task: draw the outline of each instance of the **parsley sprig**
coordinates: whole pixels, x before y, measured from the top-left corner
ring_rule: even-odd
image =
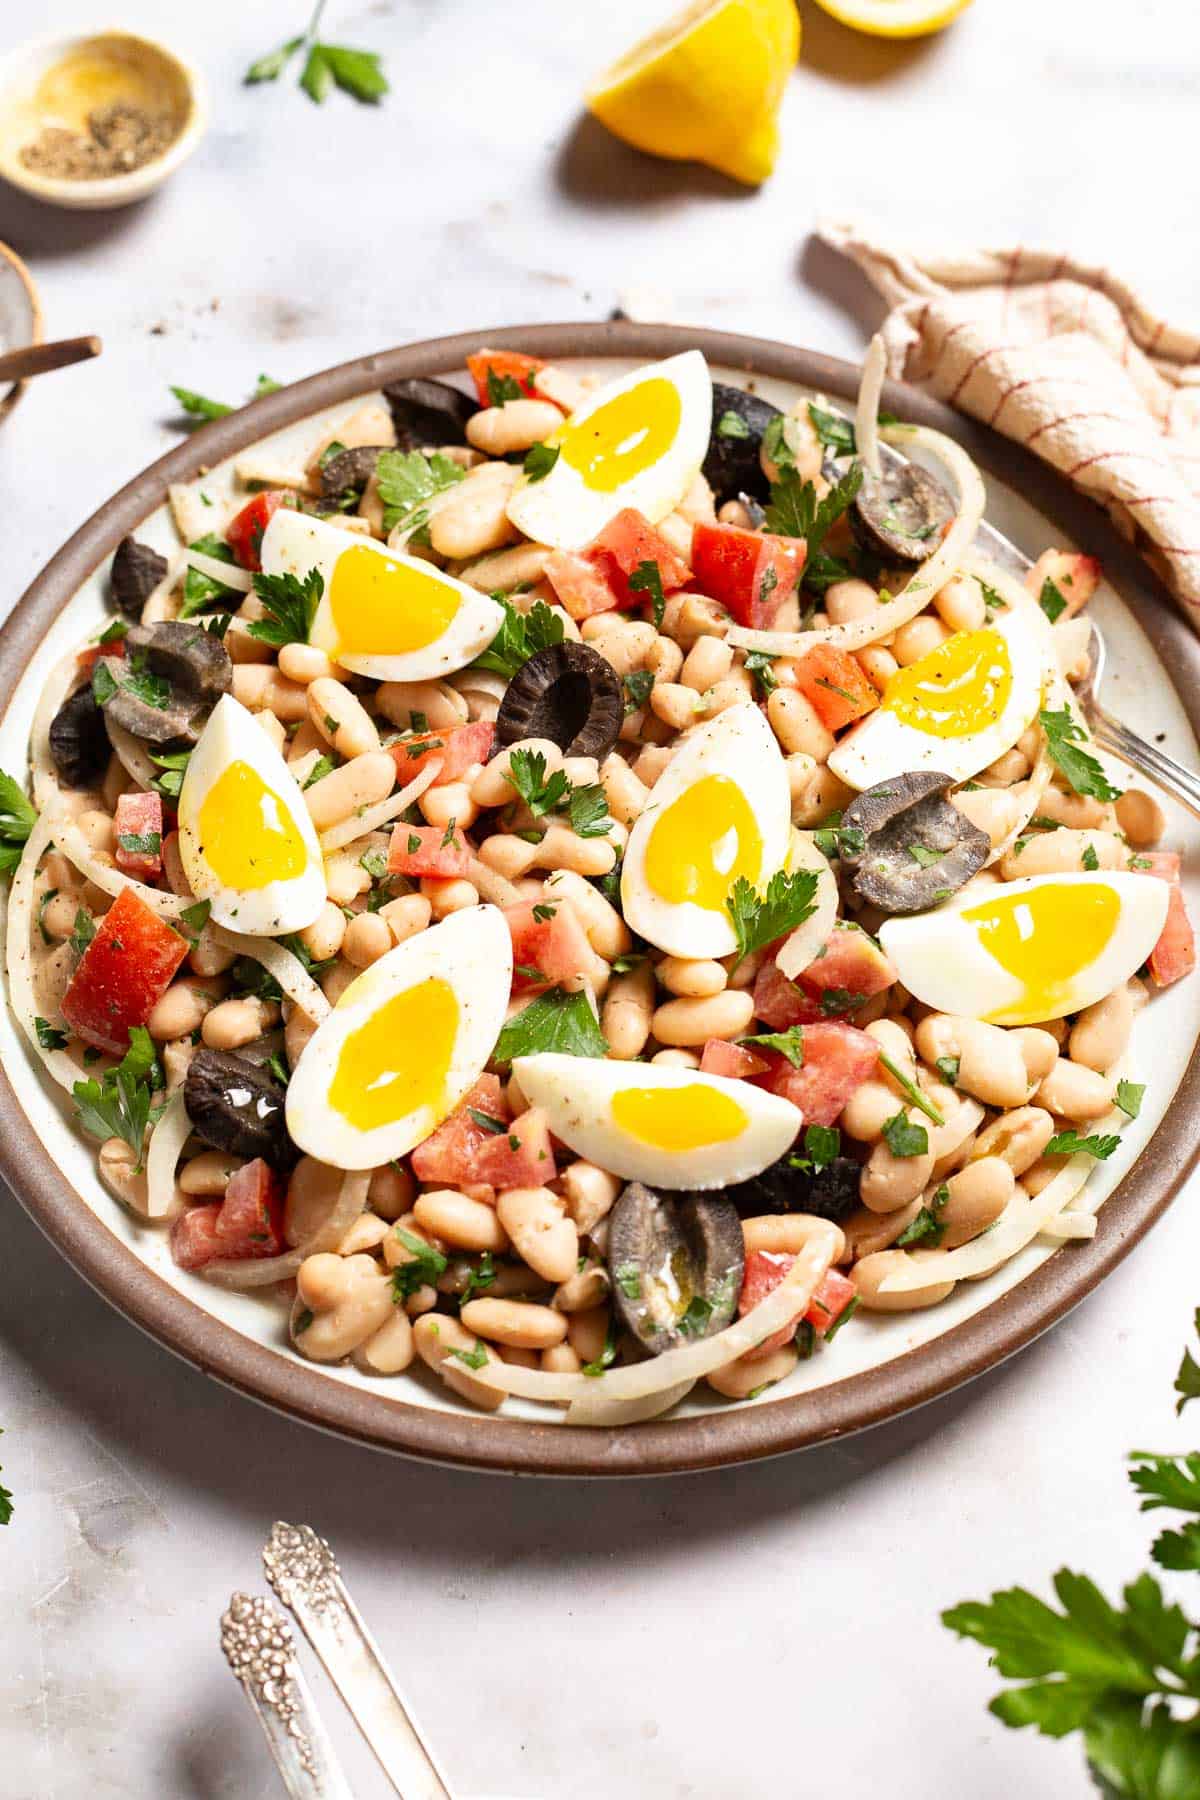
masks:
[[[256,59],[247,69],[243,78],[245,86],[277,81],[299,51],[306,51],[299,85],[315,103],[322,104],[334,86],[364,104],[377,104],[389,91],[389,84],[383,72],[379,53],[319,41],[318,34],[326,0],[319,0],[306,30]]]
[[[612,824],[603,787],[597,783],[572,786],[562,769],[548,774],[544,753],[517,749],[510,754],[508,780],[535,818],[566,811],[574,834],[585,838],[608,836]]]
[[[772,876],[765,891],[760,894],[744,876],[736,880],[726,903],[737,941],[737,962],[791,932],[814,912],[818,875],[813,870],[798,870],[789,874],[781,870]]]
[[[765,510],[765,520],[768,531],[789,537],[803,538],[807,541],[809,558],[815,557],[830,529],[848,509],[862,485],[863,467],[857,461],[829,490],[819,502],[813,482],[802,480],[795,467],[781,471],[779,479],[771,486],[770,502]]]
[[[26,842],[38,816],[35,808],[13,777],[0,769],[0,875],[11,874],[19,862]]]
[[[1087,741],[1086,734],[1067,706],[1058,711],[1044,709],[1039,712],[1039,720],[1046,737],[1049,756],[1077,793],[1105,802],[1120,799],[1121,791],[1110,783],[1097,759],[1079,746]]]
[[[587,995],[582,992],[570,993],[556,986],[541,994],[519,1013],[510,1018],[502,1029],[494,1051],[494,1062],[505,1066],[518,1057],[548,1052],[590,1057],[605,1057],[609,1048]]]
[[[399,525],[400,529],[420,532],[428,523],[427,501],[464,479],[465,471],[448,457],[435,453],[427,455],[420,451],[385,450],[378,456],[375,473],[379,495],[384,507],[384,528],[389,532]]]
[[[74,1083],[72,1092],[79,1108],[79,1123],[89,1134],[102,1140],[120,1137],[134,1154],[134,1173],[142,1168],[145,1133],[159,1114],[153,1100],[154,1091],[163,1085],[153,1041],[144,1026],[132,1026],[129,1033],[129,1047],[120,1063],[106,1071],[100,1081],[94,1077]]]
[[[254,575],[254,588],[267,616],[246,626],[248,634],[276,648],[280,648],[292,642],[307,643],[324,588],[324,581],[319,569],[311,568],[302,580],[292,573],[273,575],[260,572]]]
[[[475,659],[474,667],[495,672],[511,680],[531,657],[539,651],[563,642],[564,623],[541,601],[536,601],[527,613],[521,613],[501,595],[493,595],[504,612],[503,622],[488,649]]]

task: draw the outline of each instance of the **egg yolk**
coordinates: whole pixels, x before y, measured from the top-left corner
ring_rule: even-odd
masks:
[[[762,870],[763,842],[753,810],[739,785],[725,775],[711,775],[698,780],[665,809],[649,834],[645,855],[645,876],[654,893],[674,905],[689,902],[710,911],[723,912],[729,893],[739,876],[757,885]]]
[[[443,635],[458,611],[462,599],[454,588],[425,571],[382,555],[365,545],[356,545],[338,555],[330,585],[330,613],[336,637],[336,655],[397,655],[423,648]]]
[[[684,1153],[736,1138],[748,1124],[748,1114],[731,1096],[699,1082],[670,1088],[656,1087],[622,1089],[612,1100],[612,1114],[616,1126],[639,1141],[668,1152]]]
[[[198,853],[222,885],[229,888],[256,889],[273,882],[289,880],[304,873],[308,862],[308,851],[302,834],[283,802],[249,763],[239,760],[230,763],[211,785],[200,807],[196,825]]]
[[[577,471],[588,489],[610,494],[654,464],[670,449],[680,427],[682,404],[676,387],[668,380],[657,376],[611,398],[579,423],[567,426],[558,437],[562,460]]]
[[[955,634],[934,651],[893,676],[887,686],[882,708],[919,732],[942,739],[963,738],[978,732],[1000,719],[1012,691],[1012,668],[1008,644],[999,632],[989,629]]]
[[[403,1120],[424,1106],[432,1110],[435,1124],[445,1116],[446,1081],[459,1023],[459,1007],[453,989],[442,979],[430,978],[392,997],[344,1040],[329,1091],[329,1103],[356,1131],[367,1132]]]
[[[962,918],[975,927],[981,946],[1011,975],[1022,984],[1023,992],[1016,1000],[988,1017],[1005,1024],[1026,1024],[1057,1017],[1070,1010],[1070,983],[1104,951],[1119,920],[1120,902],[1117,892],[1103,883],[1049,883],[1021,894],[1002,897],[962,912]]]

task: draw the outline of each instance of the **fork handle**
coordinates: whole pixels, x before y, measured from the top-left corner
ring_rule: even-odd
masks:
[[[1098,708],[1093,708],[1089,722],[1094,740],[1099,747],[1114,754],[1184,806],[1195,816],[1200,817],[1200,776]]]

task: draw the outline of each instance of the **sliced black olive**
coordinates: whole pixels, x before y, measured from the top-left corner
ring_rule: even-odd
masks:
[[[898,463],[887,466],[877,478],[864,468],[862,484],[851,508],[850,521],[855,537],[866,550],[883,559],[910,565],[925,561],[941,543],[945,529],[956,515],[956,505],[947,490],[931,475],[914,463]]]
[[[296,1156],[285,1126],[285,1090],[264,1069],[237,1055],[201,1047],[192,1058],[185,1076],[184,1105],[196,1135],[211,1147],[250,1159],[260,1157],[274,1166],[287,1168]]]
[[[232,686],[232,663],[221,640],[192,622],[168,621],[149,626],[133,625],[125,638],[126,656],[121,659],[102,659],[117,685],[117,691],[104,704],[108,717],[146,743],[194,745],[213,706]]]
[[[448,383],[421,378],[408,378],[391,383],[382,390],[390,408],[399,448],[408,450],[418,447],[466,443],[465,424],[478,409],[476,401]]]
[[[752,1178],[724,1191],[724,1197],[732,1203],[743,1218],[770,1214],[802,1213],[841,1222],[859,1202],[860,1167],[852,1158],[839,1156],[814,1171],[798,1166],[803,1160],[798,1147]]]
[[[103,773],[107,765],[111,748],[105,727],[103,714],[93,695],[91,685],[87,684],[78,689],[65,700],[56,713],[49,728],[49,748],[58,773],[70,788],[90,787]]]
[[[624,1188],[610,1215],[607,1255],[615,1302],[621,1320],[644,1349],[655,1355],[680,1344],[713,1335],[733,1319],[744,1273],[744,1244],[738,1212],[723,1194],[660,1194],[638,1182]]]
[[[760,452],[763,435],[772,419],[779,416],[779,409],[758,396],[714,381],[712,387],[713,409],[711,435],[702,471],[712,488],[718,504],[733,498],[767,500],[769,485],[761,467]]]
[[[130,535],[125,537],[117,547],[110,570],[110,581],[113,600],[119,611],[131,620],[139,621],[145,601],[167,574],[168,560],[151,547],[140,543]]]
[[[864,899],[890,913],[911,913],[927,910],[957,891],[983,866],[990,852],[990,839],[943,797],[953,784],[950,776],[934,771],[899,774],[858,794],[845,810],[842,818],[841,862],[851,872],[855,890]],[[846,829],[863,832],[862,850],[847,852]]]
[[[616,743],[625,716],[622,684],[611,664],[589,645],[568,641],[535,652],[508,684],[496,720],[496,745],[498,749],[531,737],[550,739],[570,756],[593,756],[602,760]]]
[[[340,500],[349,490],[361,495],[374,472],[379,455],[386,446],[364,446],[340,451],[322,464],[320,478],[323,500]]]

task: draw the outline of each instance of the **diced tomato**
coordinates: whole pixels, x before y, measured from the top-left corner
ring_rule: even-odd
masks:
[[[118,796],[115,810],[114,825],[116,840],[115,860],[118,867],[135,878],[145,881],[155,880],[162,872],[163,807],[161,798],[156,792],[130,792]],[[133,840],[138,840],[139,847],[133,847]]]
[[[101,658],[112,657],[124,657],[126,653],[124,637],[111,639],[107,642],[90,645],[78,652],[76,660],[80,671],[90,675],[96,664]]]
[[[856,1292],[853,1282],[839,1272],[831,1268],[822,1279],[807,1310],[797,1314],[784,1326],[752,1351],[745,1353],[745,1360],[757,1362],[791,1341],[802,1318],[812,1324],[818,1336],[824,1336],[849,1305]],[[756,1251],[747,1255],[743,1283],[738,1305],[739,1316],[744,1316],[755,1308],[781,1283],[795,1262],[794,1254]]]
[[[836,732],[875,709],[879,703],[879,695],[868,680],[854,656],[831,645],[820,645],[805,653],[796,667],[796,685],[806,697],[829,731]]]
[[[1071,617],[1093,597],[1102,575],[1102,566],[1098,559],[1084,554],[1050,549],[1043,554],[1025,576],[1025,584],[1029,592],[1040,600],[1045,583],[1051,580],[1065,604],[1065,610],[1056,616]]]
[[[432,785],[436,786],[459,780],[472,765],[486,762],[491,754],[495,730],[493,722],[480,721],[439,732],[426,732],[399,740],[388,746],[396,763],[399,785],[404,787],[436,756],[442,760],[442,768]]]
[[[514,351],[484,349],[467,356],[466,361],[468,369],[475,383],[480,408],[490,407],[493,403],[488,386],[489,371],[498,381],[508,377],[516,381],[525,397],[535,397],[532,375],[545,366],[544,360]]]
[[[750,531],[730,525],[698,523],[693,527],[692,552],[693,580],[697,588],[726,607],[740,625],[756,629],[768,628],[783,602],[792,594],[803,572],[808,549],[804,540]]]
[[[824,1020],[803,1026],[803,1066],[797,1069],[787,1056],[764,1048],[761,1053],[770,1065],[766,1074],[754,1078],[754,1083],[791,1101],[802,1113],[805,1123],[827,1126],[835,1122],[849,1098],[874,1071],[879,1056],[879,1044],[864,1031],[840,1021]]]
[[[292,491],[271,489],[258,493],[239,511],[226,529],[225,537],[233,551],[236,562],[243,568],[257,572],[262,568],[260,555],[262,536],[272,517],[282,507],[294,507],[297,501]]]
[[[164,922],[129,888],[123,889],[104,916],[77,967],[62,1001],[62,1015],[74,1033],[89,1044],[121,1054],[128,1048],[130,1027],[144,1024],[188,952],[188,941]]]
[[[540,1109],[532,1108],[516,1117],[506,1131],[489,1136],[479,1147],[475,1161],[475,1180],[491,1184],[497,1190],[543,1186],[556,1175],[552,1144],[545,1114]]]
[[[1170,890],[1169,906],[1164,927],[1149,959],[1150,975],[1157,986],[1165,987],[1191,973],[1196,963],[1195,934],[1186,909],[1180,883],[1180,855],[1175,852],[1141,852],[1138,859],[1151,864],[1147,872],[1169,883]]]
[[[768,1069],[768,1062],[742,1046],[718,1039],[710,1039],[705,1042],[701,1058],[700,1068],[702,1072],[726,1077],[747,1079]]]
[[[797,977],[799,984],[819,997],[834,992],[866,999],[886,990],[896,979],[896,970],[882,950],[868,934],[856,925],[839,920],[817,956]],[[828,1016],[828,1006],[823,1009],[823,1016]]]
[[[478,1079],[458,1109],[411,1153],[412,1170],[419,1181],[455,1187],[481,1180],[477,1173],[478,1151],[494,1134],[470,1116],[473,1110],[506,1125],[511,1115],[498,1076],[485,1074]]]
[[[781,973],[773,958],[761,966],[757,974],[753,995],[755,1016],[773,1031],[784,1031],[794,1025],[815,1022],[823,1018],[818,999]]]
[[[570,902],[524,903],[503,909],[512,939],[514,965],[513,992],[517,994],[541,992],[592,970],[594,959],[584,930]]]
[[[388,872],[420,877],[447,879],[465,874],[471,865],[471,852],[461,834],[453,831],[447,843],[447,833],[439,827],[412,826],[402,822],[394,827],[389,847]]]
[[[619,596],[604,570],[582,553],[573,551],[559,551],[549,555],[542,572],[553,588],[558,599],[573,620],[579,621],[591,616],[618,608],[621,602]]]
[[[176,1221],[171,1234],[171,1251],[178,1266],[193,1270],[217,1258],[243,1260],[276,1256],[286,1247],[283,1229],[284,1184],[279,1176],[261,1159],[255,1159],[229,1176],[223,1201],[191,1208]]]
[[[649,597],[646,592],[628,587],[628,580],[643,563],[653,563],[657,568],[664,596],[686,586],[692,573],[686,562],[640,512],[633,508],[625,508],[612,519],[592,541],[582,554],[604,573],[617,595],[619,607],[631,608],[647,604]]]

